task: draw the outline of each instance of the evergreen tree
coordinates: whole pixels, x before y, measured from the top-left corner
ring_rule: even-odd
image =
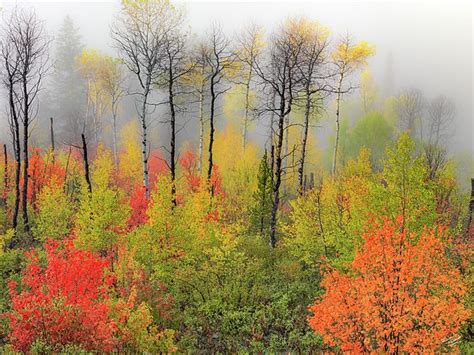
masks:
[[[254,206],[252,207],[251,214],[252,229],[258,230],[261,235],[269,223],[271,215],[272,203],[272,174],[271,167],[268,160],[267,152],[266,149],[261,161],[257,177],[257,189],[254,194]]]
[[[84,115],[83,111],[86,102],[84,82],[77,71],[75,66],[76,58],[82,51],[82,46],[79,29],[75,27],[71,18],[66,16],[60,29],[55,44],[56,49],[54,65],[53,86],[53,92],[55,104],[54,116],[56,116],[60,132],[66,140],[74,140],[74,132],[82,132]]]

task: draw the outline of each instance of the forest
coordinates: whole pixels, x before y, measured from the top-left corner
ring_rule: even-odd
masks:
[[[1,122],[0,207],[0,352],[8,354],[197,353],[471,353],[474,349],[474,159],[449,149],[457,136],[452,127],[459,111],[447,93],[433,97],[414,87],[388,94],[373,77],[369,61],[378,54],[375,45],[346,33],[338,33],[313,18],[297,15],[278,20],[270,30],[256,23],[242,23],[239,33],[230,34],[219,22],[210,22],[206,31],[197,34],[189,27],[185,5],[162,0],[122,0],[111,24],[109,36],[113,51],[84,46],[73,18],[65,17],[58,33],[49,33],[44,21],[33,9],[21,4],[1,9],[0,50]]]

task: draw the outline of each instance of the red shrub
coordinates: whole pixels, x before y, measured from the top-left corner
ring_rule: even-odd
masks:
[[[148,205],[149,201],[145,197],[145,190],[144,186],[137,185],[133,190],[130,199],[131,214],[128,222],[128,226],[131,230],[142,224],[146,223],[148,219],[147,212]]]
[[[59,350],[63,345],[70,344],[79,345],[87,350],[112,351],[116,342],[114,336],[116,325],[108,316],[108,299],[107,290],[113,280],[106,277],[104,273],[108,263],[103,259],[89,252],[78,250],[74,248],[72,241],[67,241],[62,244],[51,241],[46,243],[46,253],[47,265],[42,267],[37,253],[28,254],[29,263],[23,273],[21,283],[21,291],[17,291],[18,287],[14,281],[9,284],[13,310],[5,315],[10,321],[10,341],[16,350],[27,352],[35,340],[41,340]]]

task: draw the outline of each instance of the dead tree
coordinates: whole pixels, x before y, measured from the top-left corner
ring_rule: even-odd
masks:
[[[146,199],[150,198],[150,194],[148,164],[149,152],[148,131],[150,124],[149,116],[154,105],[150,102],[154,87],[161,74],[160,65],[164,57],[163,48],[169,27],[168,23],[172,9],[171,5],[167,2],[158,0],[150,0],[141,2],[123,3],[121,14],[116,18],[112,27],[112,38],[123,62],[130,72],[133,73],[138,82],[138,91],[134,93],[138,99],[136,105],[141,127],[141,141],[143,169],[143,181]]]
[[[183,17],[180,12],[176,11],[172,28],[166,36],[164,44],[164,58],[161,70],[164,74],[162,78],[158,83],[159,86],[166,88],[170,115],[169,121],[170,127],[170,144],[168,152],[169,158],[167,164],[170,171],[171,181],[171,192],[173,205],[176,206],[176,162],[177,164],[176,141],[177,135],[179,128],[177,128],[177,113],[181,110],[180,101],[186,92],[183,83],[183,77],[189,74],[193,70],[193,65],[189,63],[186,49],[187,35],[181,30]]]
[[[445,167],[448,160],[448,154],[447,150],[443,147],[433,144],[423,144],[423,150],[425,161],[427,165],[429,174],[429,179],[434,181],[437,176],[439,172]]]
[[[4,162],[4,195],[3,197],[5,201],[6,201],[8,194],[9,183],[8,164],[8,160],[7,145],[5,144],[3,144]]]
[[[428,144],[436,146],[447,144],[452,132],[455,113],[455,106],[453,102],[444,96],[438,96],[430,102],[427,108],[428,116],[427,114]]]
[[[50,117],[50,135],[51,143],[52,159],[53,165],[55,161],[55,145],[54,128],[54,122],[53,117]]]
[[[262,113],[270,112],[275,114],[276,121],[275,140],[273,152],[274,165],[273,170],[274,173],[272,191],[272,206],[270,222],[269,238],[270,248],[276,247],[276,236],[277,214],[280,203],[280,188],[284,171],[283,161],[286,157],[283,153],[283,143],[285,131],[289,127],[285,127],[285,120],[292,110],[293,104],[301,85],[301,79],[298,72],[298,66],[301,59],[301,53],[302,45],[301,38],[296,35],[295,31],[292,31],[292,26],[283,25],[272,35],[266,55],[255,62],[255,73],[259,76],[260,83],[263,87],[263,95],[270,97],[275,93],[276,100],[268,100],[267,105],[258,111]]]
[[[303,92],[304,119],[302,137],[301,155],[298,164],[298,190],[301,195],[305,190],[304,185],[305,167],[307,147],[310,125],[310,118],[321,108],[323,100],[329,93],[329,89],[326,82],[331,76],[328,71],[327,64],[327,59],[328,36],[326,30],[317,26],[303,26],[303,28],[308,28],[307,32],[302,32],[303,37],[302,60],[299,69],[302,80]]]
[[[12,215],[12,227],[15,232],[19,221],[18,220],[20,201],[20,188],[21,166],[20,124],[19,111],[20,100],[16,93],[19,78],[18,74],[20,63],[20,58],[14,47],[13,41],[10,38],[12,35],[9,27],[3,29],[1,46],[2,62],[2,83],[8,94],[8,118],[9,126],[12,137],[12,143],[15,162],[15,198]],[[11,248],[16,245],[16,239],[12,238],[9,247]]]
[[[398,118],[398,127],[400,131],[408,131],[410,137],[415,138],[416,134],[417,124],[419,125],[419,132],[421,141],[423,141],[423,118],[422,118],[425,106],[423,95],[419,89],[409,89],[402,92],[398,97],[395,108]]]
[[[87,142],[84,133],[81,134],[82,144],[82,151],[84,167],[84,174],[89,194],[92,194],[92,186],[90,176],[90,171],[88,155]]]
[[[251,109],[250,94],[252,79],[253,81],[255,75],[254,70],[254,63],[262,50],[261,35],[261,30],[256,24],[250,24],[243,32],[239,40],[239,44],[238,55],[240,62],[244,64],[244,79],[243,84],[245,87],[245,100],[244,115],[242,125],[242,151],[245,151],[247,140],[249,120],[249,116]]]
[[[209,51],[206,59],[209,69],[208,77],[210,96],[210,122],[208,154],[208,164],[207,179],[212,196],[215,193],[211,182],[214,164],[213,157],[213,150],[215,130],[216,102],[218,98],[231,88],[228,86],[223,85],[227,72],[231,67],[234,64],[235,58],[234,54],[230,51],[230,42],[223,32],[222,28],[218,25],[213,25],[209,34]]]
[[[115,169],[118,165],[117,129],[118,110],[121,99],[125,96],[126,92],[125,85],[126,78],[123,72],[120,62],[114,58],[107,57],[104,70],[102,77],[102,84],[104,89],[110,100],[110,108],[112,116],[112,130],[113,152]]]
[[[25,232],[29,234],[30,229],[28,217],[28,191],[29,145],[30,126],[37,116],[38,108],[38,94],[42,87],[44,77],[48,70],[48,59],[50,39],[46,35],[42,22],[36,16],[33,12],[28,12],[15,8],[11,15],[5,35],[4,41],[11,44],[10,49],[13,49],[12,60],[16,69],[16,77],[12,86],[12,92],[14,103],[17,107],[16,112],[17,117],[22,124],[23,182],[22,191],[21,191],[23,226]]]

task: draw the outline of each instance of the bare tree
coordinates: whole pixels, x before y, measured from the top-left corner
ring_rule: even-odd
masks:
[[[453,102],[444,96],[438,96],[430,102],[427,109],[428,115],[427,114],[428,132],[428,143],[435,146],[448,143],[447,141],[451,135],[455,113],[455,106]]]
[[[276,128],[274,134],[275,137],[274,148],[271,153],[274,161],[273,165],[272,208],[270,222],[269,238],[270,248],[276,247],[276,234],[277,214],[280,203],[280,188],[284,171],[283,161],[286,157],[283,153],[283,143],[285,131],[289,128],[285,125],[285,120],[292,110],[294,102],[298,92],[301,88],[301,79],[298,68],[303,44],[301,38],[292,31],[291,22],[281,26],[271,37],[269,46],[264,57],[255,61],[254,65],[256,74],[259,77],[260,83],[263,87],[263,95],[270,98],[259,111],[263,114],[270,112],[272,117],[276,116]],[[272,99],[275,94],[275,100]]]
[[[209,70],[208,59],[210,55],[210,49],[208,45],[204,40],[200,39],[201,40],[195,40],[195,45],[190,49],[189,57],[192,64],[191,69],[187,74],[182,77],[183,84],[187,89],[192,98],[191,102],[198,104],[199,139],[198,146],[198,153],[199,157],[197,169],[202,173],[204,142],[204,133],[206,121],[204,115],[205,101],[208,95],[208,89],[209,79],[208,74]]]
[[[17,229],[20,201],[20,188],[21,166],[21,154],[19,106],[21,102],[16,94],[17,87],[19,82],[19,75],[20,59],[18,53],[15,49],[11,36],[10,29],[8,26],[2,29],[2,40],[1,44],[2,64],[2,83],[8,94],[8,118],[9,126],[12,137],[13,150],[15,161],[15,199],[12,216],[12,226],[15,231]],[[15,246],[14,238],[10,243],[10,248]]]
[[[428,143],[423,146],[424,157],[426,164],[429,169],[429,179],[433,180],[437,177],[439,172],[445,167],[448,160],[448,154],[445,148],[438,145]]]
[[[49,48],[50,40],[46,34],[42,23],[36,16],[34,12],[28,12],[15,7],[11,15],[8,27],[4,34],[4,44],[6,52],[10,49],[13,53],[6,57],[11,60],[5,59],[5,67],[15,67],[15,77],[10,88],[15,113],[16,119],[21,121],[23,138],[22,142],[23,164],[22,207],[23,227],[25,232],[29,234],[30,229],[28,217],[28,188],[29,146],[30,124],[36,119],[39,105],[38,94],[42,87],[44,77],[48,70]],[[19,140],[18,135],[14,140]]]
[[[193,70],[193,65],[188,61],[189,57],[186,49],[187,35],[183,32],[182,27],[183,16],[177,9],[174,15],[174,22],[171,29],[165,37],[164,48],[165,57],[162,66],[163,75],[158,83],[159,86],[166,88],[170,115],[169,121],[170,127],[170,146],[168,151],[169,155],[168,168],[170,169],[172,202],[176,207],[176,161],[177,157],[176,148],[176,139],[179,128],[177,128],[177,117],[178,111],[182,109],[179,102],[183,95],[187,93],[183,84],[183,78]]]
[[[206,59],[208,56],[208,49],[204,43],[200,43],[197,51],[197,55],[195,61],[195,70],[197,73],[197,77],[195,81],[195,92],[198,96],[199,112],[199,161],[198,168],[199,172],[202,172],[203,159],[204,141],[204,103],[206,95],[206,87],[208,83],[206,72],[207,72],[207,63]]]
[[[298,189],[301,195],[304,191],[304,173],[308,138],[310,126],[310,117],[317,113],[321,108],[323,100],[330,91],[326,81],[331,77],[327,67],[328,59],[327,55],[328,43],[328,31],[317,24],[307,25],[305,20],[299,20],[304,22],[300,25],[305,31],[300,32],[303,37],[302,57],[299,69],[302,80],[303,94],[304,98],[303,102],[304,108],[304,119],[302,137],[301,155],[298,164]]]
[[[9,185],[9,179],[8,160],[7,145],[5,144],[3,144],[4,164],[4,185],[3,198],[5,202],[7,198]]]
[[[88,155],[87,142],[87,141],[85,136],[83,132],[81,135],[82,144],[82,148],[81,146],[82,151],[84,167],[84,174],[88,189],[89,195],[89,197],[92,193],[92,186],[90,176],[90,171]]]
[[[163,48],[169,28],[168,22],[172,8],[168,1],[162,0],[151,0],[136,2],[124,2],[121,13],[114,21],[111,32],[113,40],[122,60],[130,72],[134,74],[138,82],[139,90],[134,94],[138,97],[137,110],[141,126],[141,139],[143,170],[143,181],[145,189],[145,196],[148,200],[150,194],[148,167],[149,150],[148,133],[150,122],[149,116],[154,106],[150,101],[154,86],[161,74],[160,65],[164,57]]]
[[[245,86],[245,100],[244,115],[242,125],[242,151],[245,151],[248,132],[249,116],[251,109],[250,95],[251,87],[251,83],[255,75],[254,70],[254,63],[262,50],[263,46],[262,39],[262,29],[258,26],[252,23],[244,29],[239,39],[239,47],[237,52],[240,62],[244,64],[243,72],[244,71],[243,85]]]
[[[227,72],[233,65],[235,60],[235,56],[230,49],[230,42],[219,25],[215,24],[211,28],[209,33],[208,44],[209,52],[208,50],[206,59],[208,66],[208,77],[210,96],[210,116],[209,118],[210,124],[208,154],[208,165],[207,178],[211,194],[214,193],[211,181],[214,166],[213,155],[213,151],[215,128],[216,104],[219,97],[231,88],[229,86],[223,85]]]
[[[116,168],[118,165],[117,129],[118,110],[121,99],[126,95],[126,90],[125,85],[126,77],[123,72],[122,67],[119,61],[111,57],[106,57],[105,64],[103,68],[102,79],[102,85],[110,100],[110,108],[112,116],[113,144],[114,163]]]
[[[54,165],[55,159],[55,144],[54,125],[54,121],[53,117],[50,117],[50,135],[51,145],[52,161]]]
[[[417,89],[408,89],[401,93],[398,98],[396,104],[396,112],[398,116],[399,131],[408,131],[411,137],[414,138],[416,137],[417,124],[419,129],[420,139],[423,140],[423,119],[422,117],[424,112],[425,104],[423,95],[421,91]]]

